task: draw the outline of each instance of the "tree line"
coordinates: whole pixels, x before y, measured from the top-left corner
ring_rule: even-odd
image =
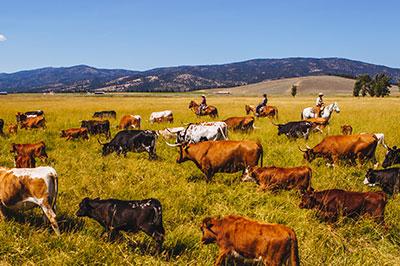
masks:
[[[361,96],[365,97],[368,93],[371,97],[377,96],[375,97],[383,97],[387,96],[391,93],[389,89],[391,86],[391,77],[387,76],[383,73],[378,74],[372,79],[369,74],[364,74],[357,77],[355,84],[353,88],[353,96],[357,97]],[[400,84],[400,77],[399,82]]]

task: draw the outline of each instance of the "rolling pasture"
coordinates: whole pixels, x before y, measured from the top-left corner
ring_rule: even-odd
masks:
[[[180,96],[175,94],[162,97],[109,97],[20,95],[2,96],[0,100],[0,118],[4,119],[6,125],[15,122],[15,112],[42,109],[45,113],[47,130],[19,130],[17,135],[0,138],[0,166],[13,167],[14,154],[9,153],[10,143],[32,143],[44,140],[49,158],[45,164],[37,159],[37,166],[50,165],[57,171],[59,178],[59,192],[57,202],[57,219],[62,234],[58,238],[49,226],[42,226],[41,210],[37,208],[23,213],[9,211],[7,221],[0,221],[0,260],[3,265],[214,265],[218,255],[218,247],[214,244],[205,246],[200,243],[201,236],[200,225],[203,217],[234,214],[246,216],[259,221],[283,224],[292,228],[297,234],[301,265],[400,265],[400,198],[388,199],[384,218],[391,229],[388,235],[373,220],[366,218],[356,220],[340,217],[335,224],[324,223],[314,210],[299,209],[300,200],[297,190],[272,192],[256,192],[257,184],[240,182],[241,173],[229,174],[216,174],[211,183],[206,184],[204,174],[190,161],[180,164],[175,162],[178,156],[177,148],[168,147],[161,136],[158,140],[156,152],[160,159],[149,161],[147,153],[128,153],[127,159],[113,154],[102,158],[101,147],[94,136],[88,141],[77,140],[67,141],[59,136],[61,129],[80,127],[79,120],[89,120],[95,111],[116,110],[117,120],[110,119],[112,126],[118,125],[121,117],[130,114],[142,116],[142,129],[160,129],[173,126],[182,126],[181,122],[208,121],[208,117],[199,119],[188,108],[190,100],[199,101],[200,96]],[[112,243],[99,237],[104,229],[94,220],[76,217],[79,203],[84,197],[130,199],[158,198],[163,207],[163,221],[166,232],[162,255],[154,257],[155,241],[143,233],[122,233],[120,239]],[[339,97],[327,95],[323,98],[327,104],[337,101],[341,112],[332,115],[330,135],[339,134],[340,125],[349,124],[353,127],[353,133],[384,133],[386,142],[389,146],[400,145],[400,98],[369,98]],[[263,166],[293,167],[305,164],[298,147],[313,146],[320,142],[324,136],[318,133],[312,134],[307,142],[303,139],[295,141],[277,135],[277,129],[267,118],[256,119],[255,126],[260,128],[251,133],[229,132],[229,138],[233,140],[249,139],[259,141],[264,149]],[[379,187],[370,187],[363,185],[364,176],[371,163],[361,168],[345,165],[334,169],[326,166],[324,160],[318,159],[309,164],[313,171],[312,188],[319,190],[334,188],[359,191],[379,190]],[[269,97],[269,104],[279,107],[279,123],[298,120],[302,109],[314,105],[316,97]],[[209,96],[207,103],[218,108],[220,120],[233,116],[245,116],[244,105],[258,103],[260,97],[217,97]],[[150,124],[146,122],[152,111],[173,110],[174,124]],[[378,161],[382,164],[386,150],[379,145],[376,153]],[[112,128],[112,137],[119,129]],[[230,265],[235,265],[236,261],[229,261]]]

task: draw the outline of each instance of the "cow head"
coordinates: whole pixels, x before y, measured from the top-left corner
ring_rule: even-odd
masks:
[[[299,150],[303,152],[304,153],[303,156],[304,160],[308,161],[306,162],[311,162],[316,158],[316,154],[313,150],[313,149],[307,146],[305,151],[298,146]]]
[[[400,163],[400,149],[399,149],[395,146],[391,147],[393,148],[388,147],[388,151],[386,152],[385,159],[382,165],[382,167],[387,168],[387,167],[397,163]]]
[[[109,144],[111,143],[104,143],[100,142],[100,140],[98,139],[96,140],[100,143],[99,144],[103,145],[102,152],[102,156],[106,156],[113,152],[113,149],[111,145]]]
[[[81,128],[84,127],[88,127],[89,126],[89,122],[84,120],[80,120],[79,122],[81,123]]]
[[[278,127],[278,136],[282,135],[280,134],[285,134],[282,129],[282,125],[280,124],[276,124],[272,122],[271,121],[272,124]]]
[[[187,161],[189,158],[189,152],[188,152],[190,145],[180,145],[179,148],[179,156],[177,160],[176,161],[177,163],[181,163]]]
[[[12,143],[10,146],[10,153],[14,153],[18,151],[17,150],[16,145],[18,144]]]
[[[27,117],[24,113],[18,112],[16,115],[16,117],[17,123],[21,123],[27,119]]]
[[[364,185],[375,186],[376,184],[376,176],[374,174],[374,170],[371,168],[369,168],[366,173],[365,178],[363,182]]]
[[[314,196],[314,192],[309,192],[304,194],[303,193],[301,201],[299,205],[300,208],[310,209],[314,208],[317,204],[317,202]]]
[[[200,228],[202,232],[202,236],[201,240],[202,244],[206,244],[215,243],[217,238],[217,234],[214,232],[212,228],[216,222],[216,220],[210,217],[206,217],[205,219],[204,217],[202,224]]]
[[[257,177],[256,176],[253,170],[253,167],[249,166],[247,166],[244,173],[242,177],[242,181],[245,182],[254,182],[258,183]]]
[[[60,133],[60,138],[65,137],[66,137],[65,130],[62,130]]]
[[[85,216],[90,217],[92,211],[94,207],[92,205],[92,200],[89,198],[87,197],[83,199],[79,205],[79,209],[76,214],[78,217],[82,217]]]

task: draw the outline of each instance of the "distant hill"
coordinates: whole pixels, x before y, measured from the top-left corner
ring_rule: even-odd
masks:
[[[0,74],[0,91],[36,92],[41,91],[69,92],[86,91],[95,89],[113,92],[180,92],[204,89],[236,87],[273,80],[310,76],[329,76],[355,77],[362,74],[368,74],[374,76],[380,73],[384,73],[392,78],[392,82],[397,82],[400,75],[400,69],[393,68],[340,58],[287,58],[285,59],[258,59],[235,63],[218,65],[186,66],[159,68],[146,71],[112,70],[101,69],[85,66],[78,66],[66,68],[49,68],[27,71],[23,71],[11,74]],[[279,93],[282,91],[273,91]]]

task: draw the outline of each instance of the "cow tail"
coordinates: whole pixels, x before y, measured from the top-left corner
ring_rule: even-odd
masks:
[[[51,176],[53,176],[54,185],[55,189],[54,194],[54,200],[52,206],[52,208],[55,214],[56,214],[56,204],[58,192],[58,178],[57,174]]]
[[[290,237],[291,246],[290,263],[291,266],[298,266],[300,265],[298,253],[298,244],[296,236],[294,232],[293,232]]]
[[[222,135],[225,140],[228,140],[227,136],[224,132],[224,131],[220,125],[218,128]]]
[[[161,232],[158,232],[164,235],[165,233],[165,231],[163,227],[162,218],[162,208],[161,204],[158,200],[154,200],[156,201],[153,207],[154,211],[154,216],[153,223],[156,227],[161,229]]]
[[[263,149],[261,148],[260,156],[261,158],[260,166],[263,167]]]
[[[301,120],[304,120],[303,111],[301,113]]]

